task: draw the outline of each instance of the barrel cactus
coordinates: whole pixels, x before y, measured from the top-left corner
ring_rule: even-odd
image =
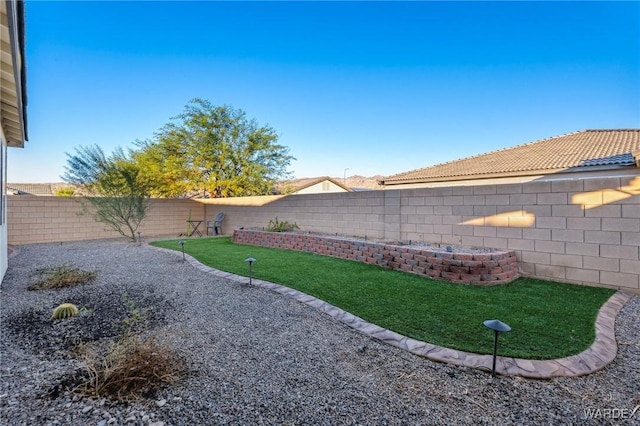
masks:
[[[68,303],[63,303],[54,309],[52,318],[57,320],[62,319],[69,318],[78,314],[79,312],[78,308],[74,304]]]

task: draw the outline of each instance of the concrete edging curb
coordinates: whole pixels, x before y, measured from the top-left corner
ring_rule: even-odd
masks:
[[[611,296],[599,310],[596,320],[596,337],[594,343],[584,351],[575,355],[555,360],[532,360],[497,356],[495,373],[539,379],[546,379],[556,377],[575,377],[589,374],[601,370],[615,359],[617,352],[617,344],[615,336],[615,318],[631,296],[619,291]],[[493,359],[491,355],[483,355],[446,348],[413,339],[371,323],[315,297],[281,285],[253,278],[252,284],[287,296],[327,314],[346,325],[364,334],[380,341],[434,361],[491,371]],[[240,283],[248,284],[248,278],[212,268],[201,263],[186,253],[184,258],[194,267],[204,272]],[[149,246],[155,249],[181,255],[182,253],[174,250]]]

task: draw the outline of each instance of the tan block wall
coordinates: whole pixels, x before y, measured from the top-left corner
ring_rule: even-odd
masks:
[[[262,228],[267,226],[270,220],[278,219],[297,223],[300,228],[307,231],[381,239],[387,238],[385,222],[389,208],[385,208],[386,191],[367,191],[353,193],[296,194],[288,196],[274,196],[200,200],[206,207],[206,217],[211,220],[219,212],[224,212],[223,233],[230,235],[234,229],[255,227]]]
[[[81,240],[120,237],[118,233],[108,228],[105,224],[95,221],[91,215],[83,212],[83,203],[90,211],[91,205],[83,198],[69,197],[8,196],[8,244],[23,244]],[[177,236],[181,233],[186,232],[186,222],[190,209],[192,220],[204,220],[204,206],[194,201],[184,200],[152,199],[150,205],[147,216],[138,229],[142,238],[165,236]]]
[[[640,176],[540,182],[530,182],[519,184],[411,189],[401,190],[401,239],[515,250],[519,260],[522,274],[547,279],[614,288],[640,293]]]
[[[193,219],[211,219],[219,212],[224,212],[223,233],[229,235],[239,228],[264,227],[277,216],[281,220],[297,223],[302,230],[390,241],[422,241],[447,245],[481,246],[516,251],[522,274],[540,278],[621,289],[640,294],[640,176],[623,177],[471,186],[407,189],[397,190],[200,200],[153,200],[149,215],[140,228],[143,236],[177,236],[185,231],[187,215],[191,208]],[[81,209],[78,199],[70,198],[9,196],[9,244],[101,238],[118,236],[90,217],[76,215]]]

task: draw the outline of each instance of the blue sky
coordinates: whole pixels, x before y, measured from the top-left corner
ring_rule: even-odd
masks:
[[[390,175],[561,134],[587,129],[640,127],[640,2],[227,2],[64,2],[26,1],[29,141],[24,149],[9,149],[8,182],[60,182],[66,163],[66,152],[73,153],[76,146],[98,144],[107,152],[150,138],[195,96],[241,109],[260,124],[272,126],[295,158],[290,168],[296,177],[344,176]]]

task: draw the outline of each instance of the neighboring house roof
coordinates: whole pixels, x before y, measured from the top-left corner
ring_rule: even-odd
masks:
[[[618,130],[585,130],[549,138],[475,156],[461,159],[384,178],[379,183],[386,185],[435,182],[504,177],[525,176],[566,172],[640,167],[640,129],[622,129]]]
[[[25,36],[24,21],[24,1],[8,0],[10,1],[0,1],[0,97],[0,124],[5,134],[8,146],[23,147],[27,139],[26,110],[27,101],[26,90]]]
[[[296,194],[302,191],[306,193],[317,192],[324,192],[327,190],[326,185],[329,185],[330,192],[343,191],[350,192],[353,190],[336,179],[326,176],[321,177],[296,179],[292,181],[282,182],[276,186],[276,193]],[[317,191],[311,187],[318,185]],[[321,184],[325,183],[325,189],[324,191]]]
[[[30,195],[49,196],[53,195],[51,185],[49,184],[29,184],[11,183],[7,183],[7,189],[8,193],[15,195]]]
[[[292,193],[296,193],[326,181],[330,182],[335,185],[347,192],[351,192],[351,189],[334,179],[330,177],[324,177],[304,179],[298,181],[297,187],[296,185]]]

